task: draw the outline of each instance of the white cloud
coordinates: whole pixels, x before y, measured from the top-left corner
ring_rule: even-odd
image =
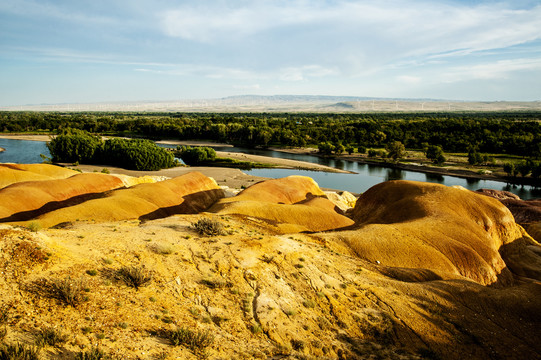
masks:
[[[502,60],[489,63],[486,63],[469,66],[452,67],[442,75],[441,79],[443,82],[450,83],[470,80],[475,79],[481,80],[506,79],[512,76],[513,73],[526,71],[531,72],[536,72],[541,71],[541,58],[526,58],[524,59]]]
[[[346,53],[358,54],[364,67],[372,63],[393,61],[411,56],[425,56],[432,55],[447,56],[512,46],[541,38],[539,27],[541,20],[541,4],[528,10],[517,10],[502,2],[477,5],[458,3],[420,0],[406,1],[345,1],[335,2],[292,0],[288,1],[262,1],[242,2],[238,1],[188,4],[161,13],[162,27],[166,35],[196,42],[211,43],[217,45],[241,41],[255,41],[260,38],[268,41],[267,46],[270,52],[282,46],[272,41],[295,42],[300,49],[313,50],[313,46],[324,44],[330,52],[342,57]],[[325,54],[328,58],[332,58],[331,54]]]
[[[422,80],[420,77],[416,76],[404,75],[402,75],[397,77],[397,80],[400,82],[408,84],[417,84],[421,82]]]

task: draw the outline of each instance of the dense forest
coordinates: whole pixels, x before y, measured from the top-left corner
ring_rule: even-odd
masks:
[[[292,146],[316,145],[324,142],[359,147],[384,147],[399,140],[408,149],[421,149],[428,144],[441,147],[445,152],[459,152],[466,153],[474,149],[479,152],[509,154],[538,159],[541,155],[541,112],[465,113],[385,113],[363,114],[308,114],[304,113],[284,114],[264,113],[252,114],[248,113],[228,114],[204,113],[53,113],[31,112],[0,112],[0,132],[59,132],[67,128],[81,129],[96,134],[105,134],[156,139],[203,139],[251,147],[257,146],[266,147],[271,145]]]

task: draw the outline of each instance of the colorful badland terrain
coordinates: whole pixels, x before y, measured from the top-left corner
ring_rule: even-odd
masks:
[[[95,348],[117,359],[211,358],[216,359],[288,358],[311,359],[532,359],[541,357],[540,331],[541,319],[541,246],[529,233],[539,239],[538,203],[506,198],[499,200],[484,194],[433,184],[402,181],[379,183],[356,199],[323,192],[312,179],[297,176],[258,183],[229,198],[212,179],[196,172],[156,183],[154,179],[78,172],[50,165],[0,165],[0,298],[3,344],[36,344],[47,329],[65,337],[54,346],[44,344],[38,352],[43,359],[72,359]],[[128,281],[130,270],[140,282]]]

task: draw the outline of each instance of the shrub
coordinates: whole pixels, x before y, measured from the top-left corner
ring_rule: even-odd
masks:
[[[223,235],[225,232],[222,224],[218,221],[207,218],[203,218],[192,224],[191,225],[199,234],[208,236],[212,236]]]
[[[205,352],[206,348],[211,345],[214,341],[214,337],[208,332],[199,331],[195,331],[185,328],[181,328],[179,329],[171,330],[166,332],[166,336],[171,342],[175,346],[181,345],[185,346],[197,354],[201,354]]]
[[[28,346],[18,343],[14,345],[2,345],[0,348],[0,360],[39,360],[39,349],[32,346]]]
[[[41,226],[39,222],[36,221],[32,221],[28,223],[26,227],[31,231],[33,232],[37,232],[37,231],[41,230]]]
[[[100,349],[96,347],[92,347],[92,348],[86,351],[77,353],[75,356],[75,360],[103,360],[111,358],[107,355]]]
[[[125,266],[116,271],[116,277],[120,280],[124,281],[127,286],[132,287],[138,290],[140,287],[148,285],[152,281],[153,277],[152,273],[143,266]]]
[[[62,279],[57,279],[50,281],[46,281],[44,284],[44,289],[48,296],[56,299],[61,301],[66,305],[70,305],[75,307],[84,300],[84,290],[85,288],[83,279],[76,280],[69,277]]]
[[[86,274],[87,274],[91,276],[96,276],[98,274],[97,270],[93,269],[88,269],[90,270],[86,270]]]
[[[67,341],[67,336],[63,334],[59,331],[53,328],[42,329],[35,337],[36,339],[36,344],[40,347],[47,345],[52,346],[56,346],[63,343]]]

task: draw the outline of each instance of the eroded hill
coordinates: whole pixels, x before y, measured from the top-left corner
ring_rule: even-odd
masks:
[[[4,344],[35,344],[46,329],[66,336],[56,346],[44,345],[39,353],[45,359],[70,359],[95,347],[118,359],[208,358],[213,359],[291,358],[306,359],[435,359],[540,358],[541,346],[537,340],[541,318],[541,287],[538,275],[539,246],[516,222],[500,202],[465,190],[401,181],[382,184],[362,195],[349,218],[338,212],[311,179],[296,177],[256,184],[232,198],[202,202],[198,192],[216,190],[209,179],[196,174],[187,191],[158,201],[164,184],[146,184],[107,192],[99,201],[111,200],[106,208],[114,210],[117,192],[142,196],[168,211],[151,211],[158,216],[148,217],[135,204],[127,219],[77,218],[65,210],[65,220],[46,223],[48,212],[20,224],[0,225],[0,304],[5,332],[1,332]],[[94,199],[75,204],[97,209]],[[177,205],[183,205],[185,214],[174,214]],[[325,223],[325,233],[316,228]],[[29,225],[34,231],[17,226]]]

